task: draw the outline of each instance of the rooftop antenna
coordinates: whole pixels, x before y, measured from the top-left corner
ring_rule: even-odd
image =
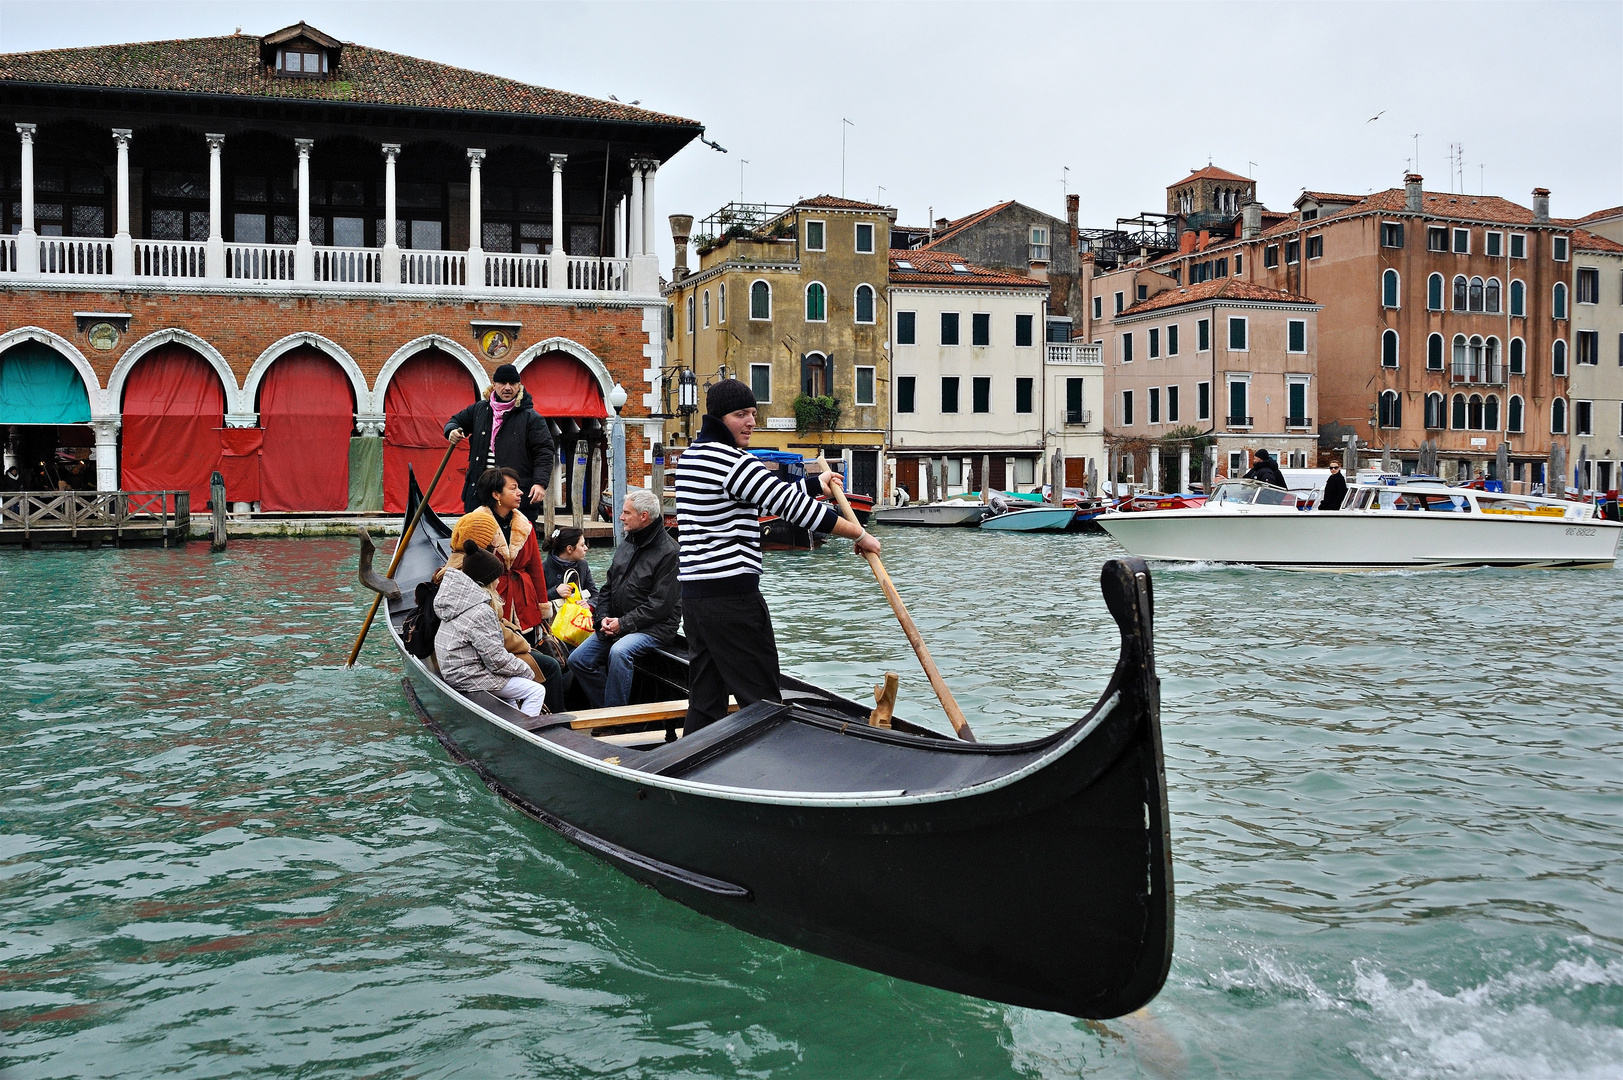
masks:
[[[1248,161],[1248,179],[1254,179],[1254,170],[1258,163],[1252,161]]]
[[[855,126],[853,122],[842,117],[842,160],[841,193],[842,199],[845,195],[846,157],[846,127]]]
[[[1062,195],[1068,200],[1068,180],[1069,166],[1062,166],[1062,175],[1061,179],[1062,189]]]
[[[885,189],[883,185],[879,185],[876,194],[876,204],[883,205],[882,198],[882,194]]]
[[[1414,151],[1412,171],[1416,173],[1420,172],[1419,141],[1422,133],[1413,133],[1414,145]]]
[[[1479,163],[1479,195],[1485,195],[1485,163]]]

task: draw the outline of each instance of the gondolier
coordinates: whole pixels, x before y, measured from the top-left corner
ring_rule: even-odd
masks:
[[[779,701],[779,661],[770,615],[759,589],[761,566],[760,515],[774,514],[810,531],[855,539],[857,552],[880,552],[879,541],[814,498],[843,481],[828,471],[793,484],[779,480],[746,450],[756,423],[756,400],[749,385],[727,378],[709,387],[701,432],[681,455],[675,475],[683,618],[689,656],[689,704],[684,729],[688,735],[726,716],[730,694],[741,708],[760,700]]]
[[[511,468],[518,474],[523,498],[520,509],[532,522],[540,510],[552,472],[555,455],[554,443],[546,419],[534,412],[534,398],[524,389],[516,366],[504,363],[497,369],[486,397],[457,413],[445,425],[445,435],[453,443],[465,437],[470,438],[469,457],[463,494],[465,512],[471,512],[483,503],[477,488],[478,478],[491,468]]]

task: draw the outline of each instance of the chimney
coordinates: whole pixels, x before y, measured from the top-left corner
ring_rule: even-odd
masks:
[[[668,217],[675,247],[675,260],[672,273],[673,281],[680,281],[690,274],[687,263],[688,255],[688,244],[694,219],[692,215],[673,214]]]
[[[1422,175],[1415,173],[1407,173],[1405,177],[1405,208],[1408,212],[1417,213],[1422,212],[1423,200]]]
[[[1550,222],[1549,207],[1550,190],[1541,187],[1533,189],[1533,214],[1535,223],[1546,224]]]
[[[1069,229],[1069,245],[1073,250],[1078,246],[1079,226],[1079,194],[1068,194],[1066,198],[1066,210]]]
[[[1251,200],[1242,207],[1242,221],[1241,238],[1245,240],[1253,239],[1260,235],[1261,229],[1261,216],[1262,204]]]

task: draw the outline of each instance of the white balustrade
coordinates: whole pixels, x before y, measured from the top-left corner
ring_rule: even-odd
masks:
[[[49,237],[40,239],[40,270],[42,274],[96,275],[112,275],[112,243],[108,239]]]
[[[201,278],[205,276],[206,246],[204,242],[142,240],[133,240],[133,272],[136,277]]]
[[[569,256],[566,260],[567,272],[567,288],[571,290],[614,292],[626,292],[629,287],[629,259]]]
[[[1102,366],[1102,346],[1089,344],[1048,343],[1046,354],[1047,362],[1051,364]]]
[[[357,283],[379,283],[382,279],[382,253],[378,248],[316,247],[314,251],[314,280],[320,282]]]
[[[419,250],[410,250],[401,253],[402,268],[400,282],[404,285],[434,285],[465,286],[467,282],[467,252],[454,252]]]
[[[245,244],[234,243],[225,245],[226,257],[226,277],[235,280],[253,282],[292,281],[294,277],[294,245],[272,244]]]
[[[538,290],[550,288],[550,260],[548,256],[531,254],[487,254],[485,258],[485,268],[484,283],[487,287]]]
[[[17,272],[17,242],[15,237],[0,237],[0,272],[13,273]]]

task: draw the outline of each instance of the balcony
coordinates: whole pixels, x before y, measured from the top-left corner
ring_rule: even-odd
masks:
[[[1451,366],[1450,382],[1455,385],[1468,384],[1502,386],[1506,384],[1506,369],[1504,364],[1492,361],[1475,363],[1455,361]]]
[[[1086,426],[1092,423],[1092,415],[1091,410],[1067,410],[1065,421],[1066,425],[1075,425]]]
[[[1251,428],[1253,425],[1253,417],[1247,416],[1229,415],[1226,419],[1226,426],[1229,428]]]
[[[1287,417],[1285,424],[1286,430],[1299,429],[1312,429],[1314,420],[1310,417]]]
[[[1064,343],[1048,343],[1046,347],[1046,362],[1050,364],[1071,365],[1103,366],[1102,346],[1090,344]]]

